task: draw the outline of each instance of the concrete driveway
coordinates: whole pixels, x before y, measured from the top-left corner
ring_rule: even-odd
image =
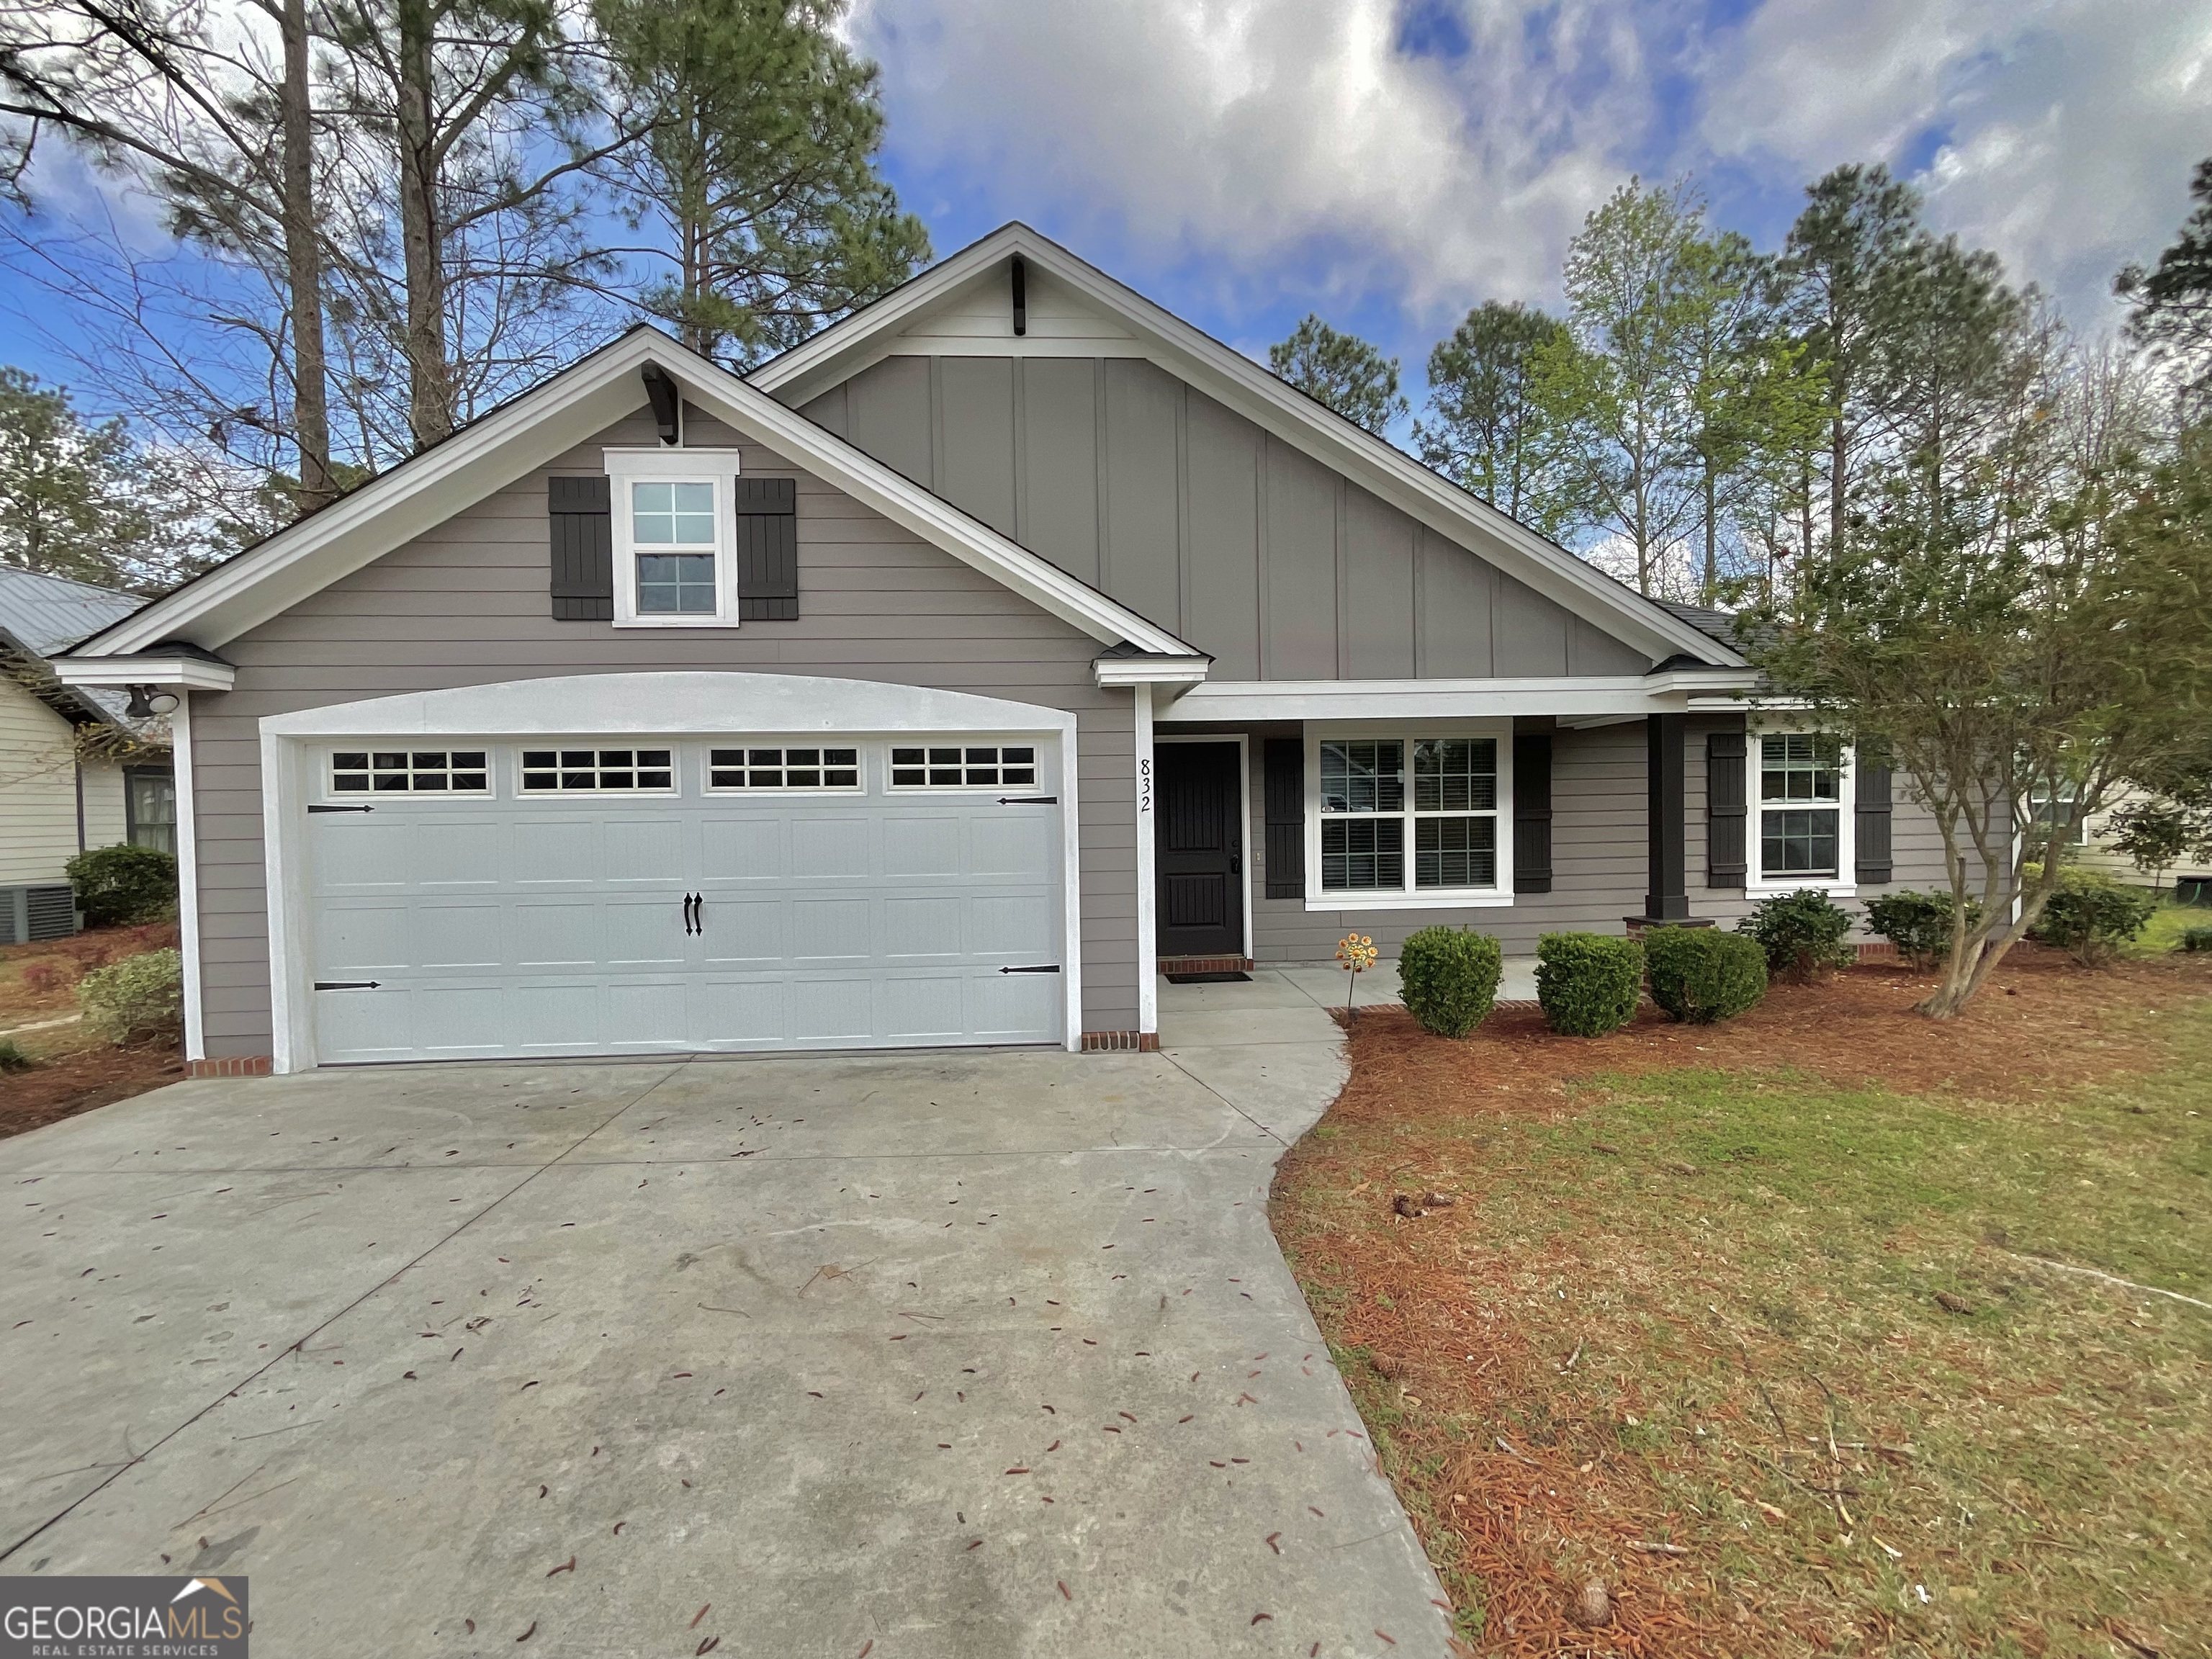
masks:
[[[226,1572],[249,1576],[261,1656],[456,1654],[832,1656],[1442,1654],[1447,1630],[1435,1583],[1267,1228],[1263,1201],[1274,1161],[1341,1084],[1334,1030],[1292,980],[1263,974],[1255,982],[1172,992],[1166,1054],[1081,1057],[1033,1052],[386,1069],[183,1084],[0,1144],[9,1203],[0,1287],[0,1545],[6,1574]]]

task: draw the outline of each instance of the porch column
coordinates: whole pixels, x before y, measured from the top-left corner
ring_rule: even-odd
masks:
[[[1139,1045],[1158,1033],[1155,787],[1152,685],[1146,682],[1133,684],[1136,810],[1135,879],[1138,1024]]]
[[[1643,920],[1650,922],[1680,922],[1690,917],[1686,866],[1686,792],[1685,763],[1686,714],[1664,712],[1647,717],[1648,888]]]

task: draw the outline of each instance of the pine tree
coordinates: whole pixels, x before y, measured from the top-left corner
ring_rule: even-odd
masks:
[[[1269,364],[1276,374],[1367,431],[1381,435],[1391,421],[1409,412],[1409,404],[1399,392],[1400,366],[1398,358],[1385,358],[1377,348],[1357,336],[1335,331],[1314,314],[1308,314],[1288,337],[1269,347]]]
[[[1534,398],[1534,373],[1538,349],[1565,337],[1565,325],[1535,307],[1489,301],[1470,311],[1449,339],[1438,343],[1428,356],[1429,409],[1434,422],[1416,422],[1413,433],[1424,461],[1517,520],[1534,501],[1545,429],[1542,409]]]

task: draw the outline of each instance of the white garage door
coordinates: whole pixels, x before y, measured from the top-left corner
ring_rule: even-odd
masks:
[[[484,740],[433,751],[353,740],[319,753],[309,818],[310,942],[319,1055],[325,1063],[539,1055],[1060,1042],[1062,1033],[1060,835],[1057,757],[1050,742],[981,735],[915,739]]]

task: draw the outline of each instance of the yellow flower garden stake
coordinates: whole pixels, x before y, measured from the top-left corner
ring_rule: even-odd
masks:
[[[1370,936],[1351,933],[1340,942],[1335,953],[1336,958],[1346,964],[1350,976],[1347,992],[1346,1011],[1348,1018],[1354,1017],[1353,999],[1358,975],[1376,964],[1380,954]]]

